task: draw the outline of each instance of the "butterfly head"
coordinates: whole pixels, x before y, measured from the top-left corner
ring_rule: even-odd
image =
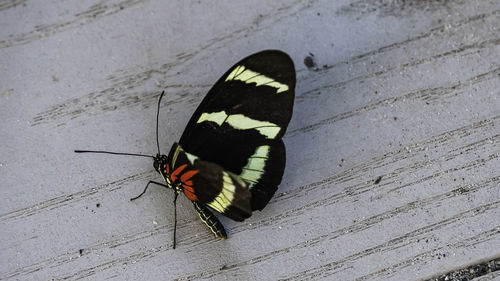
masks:
[[[169,174],[169,169],[168,164],[167,157],[168,156],[164,155],[157,154],[153,159],[153,165],[156,171],[165,177],[166,176]]]

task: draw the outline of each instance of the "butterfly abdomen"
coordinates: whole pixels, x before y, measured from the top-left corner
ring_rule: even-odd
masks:
[[[227,235],[225,230],[223,226],[217,218],[210,211],[206,206],[193,202],[193,204],[200,218],[209,228],[214,234],[217,237],[222,239],[226,239]]]

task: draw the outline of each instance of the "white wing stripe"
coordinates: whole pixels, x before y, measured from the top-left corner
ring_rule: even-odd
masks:
[[[245,69],[245,66],[241,65],[236,67],[235,67],[233,71],[228,75],[225,81],[237,80],[242,81],[248,84],[251,83],[256,83],[257,86],[265,85],[276,88],[276,94],[283,92],[290,90],[289,89],[288,85],[280,83],[271,78],[253,71],[249,69]]]
[[[207,204],[209,206],[214,209],[220,213],[224,213],[224,210],[229,206],[230,206],[234,198],[234,193],[236,188],[230,176],[227,172],[223,172],[223,180],[222,185],[223,183],[222,189],[221,191],[213,201]]]
[[[281,129],[278,125],[267,121],[261,121],[252,119],[242,114],[227,115],[225,111],[219,111],[221,112],[206,113],[202,113],[200,117],[197,121],[197,123],[201,123],[207,121],[211,121],[216,123],[220,126],[226,122],[232,127],[239,130],[255,129],[262,135],[269,139],[274,139],[279,133]]]
[[[266,161],[268,157],[270,150],[270,146],[266,145],[257,147],[254,153],[249,159],[240,176],[248,182],[250,183],[248,188],[252,188],[261,178],[265,171]]]

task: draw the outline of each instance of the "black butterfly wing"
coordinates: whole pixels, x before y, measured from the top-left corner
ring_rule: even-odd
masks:
[[[239,175],[248,182],[252,195],[252,210],[264,208],[277,189],[283,175],[285,164],[285,149],[281,139],[285,132],[292,115],[294,98],[295,78],[295,71],[293,63],[288,55],[280,51],[269,50],[254,54],[242,60],[229,69],[216,83],[203,100],[191,118],[179,142],[185,151],[197,156],[201,159],[215,163],[234,174]]]
[[[207,206],[232,219],[238,221],[242,221],[251,216],[252,211],[251,204],[252,193],[249,189],[249,184],[239,176],[210,161],[205,161],[192,154],[186,152],[178,145],[174,143],[168,157],[168,166],[166,174],[174,185],[180,185],[186,197],[195,203],[201,206]],[[204,212],[204,216],[200,213],[201,218],[217,236],[215,221],[211,222],[203,217],[209,217],[208,212]],[[201,211],[198,207],[196,211]]]

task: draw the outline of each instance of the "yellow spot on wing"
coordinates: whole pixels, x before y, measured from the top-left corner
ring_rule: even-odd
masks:
[[[244,66],[237,66],[228,76],[225,81],[233,80],[235,76],[239,75],[239,74],[245,70]]]
[[[279,88],[279,86],[277,87],[270,84],[274,83],[278,83],[277,82],[273,82],[274,80],[263,75],[258,74],[254,72],[253,73],[257,75],[253,77],[252,77],[245,81],[247,83],[255,83],[259,86],[260,85],[265,85],[263,84],[277,88]]]
[[[174,169],[177,158],[179,153],[182,149],[179,144],[176,149],[172,158],[172,169]]]
[[[224,111],[219,111],[221,112],[209,113],[202,113],[202,114],[198,120],[197,123],[200,123],[206,121],[211,121],[217,123],[220,127],[225,120],[226,120],[227,116],[226,112]]]
[[[227,115],[225,111],[219,111],[221,112],[207,113],[203,113],[198,120],[197,123],[201,123],[207,121],[211,121],[217,123],[220,127],[225,121],[231,126],[236,129],[242,130],[253,129],[257,130],[259,133],[269,139],[274,139],[279,133],[281,129],[278,125],[267,121],[261,121],[250,118],[242,114]]]
[[[242,81],[248,84],[251,83],[256,83],[257,86],[265,85],[276,88],[276,93],[287,92],[289,88],[288,85],[280,83],[271,78],[259,73],[246,68],[242,65],[239,66],[235,67],[233,71],[228,75],[225,81],[237,80]]]
[[[265,136],[269,139],[274,139],[278,134],[280,130],[280,127],[273,123],[266,121],[261,121],[252,119],[242,114],[234,114],[236,115],[231,115],[227,118],[227,122],[233,127],[237,129],[243,129],[241,130],[251,129],[256,129],[261,134]]]
[[[221,191],[213,201],[207,204],[209,206],[214,209],[220,213],[224,213],[224,210],[229,206],[230,206],[234,198],[234,193],[236,188],[229,174],[228,173],[224,171],[223,174],[223,180],[222,182],[223,186]]]
[[[242,178],[249,182],[249,187],[251,188],[259,181],[263,174],[265,170],[265,164],[269,154],[270,146],[266,145],[257,147],[254,153],[249,159],[240,176]]]
[[[193,165],[195,160],[199,158],[198,157],[192,154],[185,152],[186,155],[191,164]]]

